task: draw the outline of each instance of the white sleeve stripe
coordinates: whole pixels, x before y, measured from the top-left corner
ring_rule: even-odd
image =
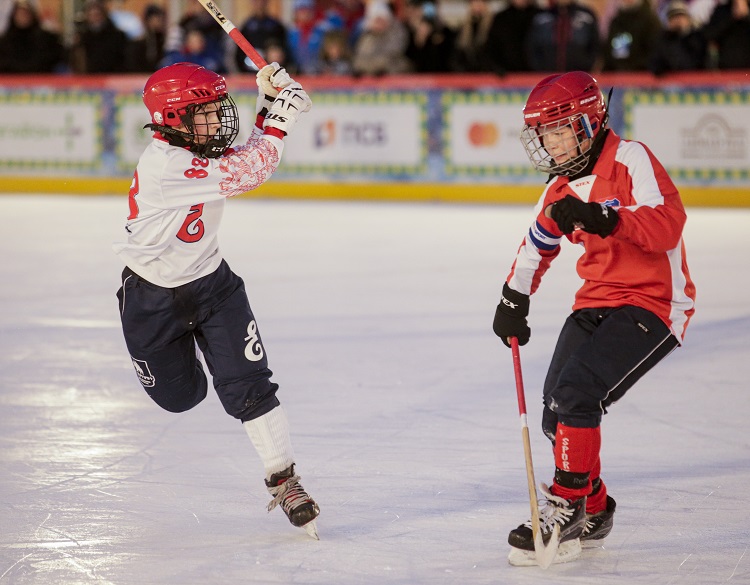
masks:
[[[636,202],[635,206],[628,206],[627,209],[634,210],[641,206],[655,207],[664,203],[664,199],[659,187],[649,155],[643,145],[637,142],[622,140],[619,145],[614,159],[626,167],[633,183],[632,195]],[[632,174],[633,168],[640,169],[637,175]]]
[[[537,271],[542,260],[537,248],[530,241],[528,235],[524,244],[519,251],[516,261],[515,268],[512,276],[508,283],[510,288],[520,293],[530,295],[533,278]]]

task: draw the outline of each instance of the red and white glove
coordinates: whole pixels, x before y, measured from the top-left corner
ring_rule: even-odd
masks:
[[[299,83],[295,82],[293,84],[281,90],[266,115],[263,124],[265,130],[272,128],[284,133],[284,135],[288,135],[302,113],[309,111],[312,106],[312,102],[309,96],[303,89]]]

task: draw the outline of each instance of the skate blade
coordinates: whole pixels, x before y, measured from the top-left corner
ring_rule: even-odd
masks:
[[[577,559],[581,554],[581,544],[579,539],[576,539],[560,543],[556,554],[551,563],[552,564],[557,564],[569,562]],[[535,551],[529,551],[512,547],[508,557],[508,562],[513,566],[541,566],[537,560]]]
[[[317,530],[316,522],[313,520],[302,526],[302,528],[306,531],[308,535],[317,540],[320,540]]]

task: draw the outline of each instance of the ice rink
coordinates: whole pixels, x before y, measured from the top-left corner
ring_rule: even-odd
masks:
[[[585,550],[581,560],[546,570],[508,566],[507,532],[528,518],[529,506],[511,355],[490,330],[503,279],[533,218],[532,207],[232,200],[228,203],[221,235],[222,250],[232,269],[244,278],[290,422],[302,483],[320,504],[319,543],[290,525],[279,509],[268,514],[262,467],[241,425],[225,414],[214,393],[191,412],[170,415],[152,403],[137,381],[120,332],[115,294],[122,266],[110,246],[121,234],[128,209],[126,197],[13,196],[0,196],[3,212],[0,341],[0,585],[185,585],[274,584],[361,585],[750,584],[750,317],[749,210],[688,209],[687,256],[699,300],[684,344],[613,406],[603,422],[603,477],[618,505],[614,529],[602,548]],[[541,386],[555,341],[579,283],[573,269],[578,249],[566,243],[531,303],[532,342],[521,349],[537,480],[550,482],[553,469],[551,448],[540,432]]]

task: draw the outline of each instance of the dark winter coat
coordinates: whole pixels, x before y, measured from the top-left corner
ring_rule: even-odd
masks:
[[[573,4],[565,6],[556,6],[540,12],[533,18],[526,42],[526,53],[533,71],[556,72],[579,70],[591,71],[597,59],[600,47],[598,21],[593,11],[581,5]]]
[[[718,49],[718,69],[745,69],[750,68],[750,16],[740,20],[733,19],[731,3],[717,5],[709,21],[702,31],[708,42],[716,42]]]
[[[26,74],[31,73],[47,73],[54,72],[57,66],[62,64],[64,60],[64,52],[62,44],[58,35],[42,29],[38,21],[27,28],[19,28],[12,21],[5,34],[0,39],[0,73]]]
[[[535,6],[531,5],[523,9],[510,6],[496,14],[493,20],[484,49],[485,61],[489,69],[498,74],[503,74],[507,72],[530,71],[531,67],[526,54],[526,40],[533,18],[539,11]]]
[[[449,71],[453,55],[455,35],[453,30],[435,20],[432,24],[433,30],[422,47],[417,45],[413,31],[409,30],[409,42],[405,54],[411,63],[415,72],[420,73],[440,73]]]
[[[649,68],[656,75],[661,75],[669,72],[699,70],[705,69],[707,56],[707,44],[706,40],[700,31],[694,30],[686,34],[673,31],[663,31],[654,50]]]
[[[660,34],[661,24],[657,15],[651,7],[648,0],[643,0],[639,6],[627,10],[619,9],[609,24],[608,34],[603,56],[603,70],[608,71],[640,71],[647,70],[651,56]]]
[[[83,50],[84,62],[84,73],[113,73],[124,72],[126,68],[126,57],[128,40],[124,32],[117,28],[112,21],[108,18],[102,28],[97,30],[87,27],[82,30],[79,37],[79,47]]]
[[[127,48],[127,70],[131,72],[154,72],[158,67],[165,55],[164,49],[166,38],[165,34],[160,32],[149,32],[142,38],[130,42]]]

